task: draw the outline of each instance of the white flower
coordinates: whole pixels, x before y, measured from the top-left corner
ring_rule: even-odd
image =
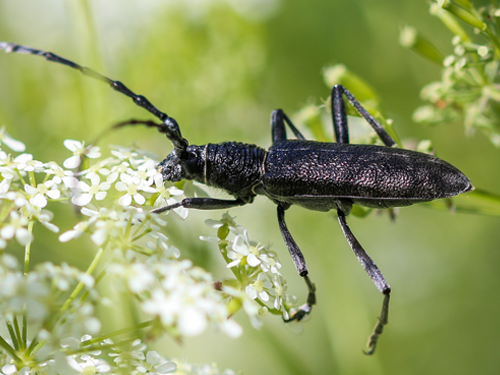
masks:
[[[76,224],[73,228],[73,229],[67,231],[63,233],[59,236],[59,241],[64,243],[69,241],[78,237],[85,232],[90,225],[97,220],[97,217],[93,217],[87,221],[83,221]]]
[[[96,200],[102,200],[106,197],[107,191],[111,186],[110,184],[106,182],[100,183],[100,178],[97,174],[93,174],[91,178],[91,187],[83,181],[78,181],[78,182],[75,188],[78,192],[71,199],[72,203],[78,206],[84,206],[90,203],[93,197],[95,196]]]
[[[248,296],[252,299],[256,299],[257,297],[264,302],[269,301],[269,295],[265,289],[269,289],[273,286],[269,281],[264,278],[266,274],[262,273],[258,275],[258,279],[253,283],[248,285],[245,290]]]
[[[162,288],[156,288],[152,290],[150,299],[146,300],[141,304],[144,312],[159,317],[163,325],[170,329],[175,327],[181,336],[189,337],[199,335],[205,330],[209,323],[216,323],[220,329],[229,335],[236,335],[242,333],[235,327],[239,327],[236,323],[227,325],[228,311],[220,293],[213,288],[213,281],[210,274],[197,267],[193,267],[191,262],[187,260],[181,261],[171,261],[163,260],[163,262],[150,265],[160,279]]]
[[[74,177],[74,172],[69,170],[65,170],[59,166],[56,162],[50,161],[52,162],[47,163],[48,168],[45,172],[54,176],[52,179],[58,185],[62,183],[67,187],[72,188],[76,185],[76,181],[77,181]]]
[[[146,265],[140,263],[136,263],[128,265],[114,263],[108,267],[107,271],[112,274],[119,276],[126,280],[129,290],[135,294],[139,294],[149,289],[155,280],[154,276],[150,270]]]
[[[83,375],[87,375],[104,374],[110,372],[111,368],[108,363],[101,359],[97,359],[88,354],[85,354],[80,356],[81,361],[77,361],[74,357],[67,357],[68,363],[72,368],[78,371]]]
[[[28,203],[24,193],[11,191],[5,195],[5,198],[11,201],[14,201],[16,207],[19,208],[26,206]]]
[[[12,239],[15,236],[17,240],[20,245],[25,246],[32,240],[32,236],[30,232],[24,227],[28,225],[28,218],[21,216],[15,211],[11,211],[10,216],[10,220],[9,224],[3,227],[0,231],[0,235],[3,239],[8,240]]]
[[[40,212],[33,212],[33,216],[37,218],[40,223],[46,227],[46,228],[55,233],[59,232],[59,228],[57,226],[50,222],[54,216],[52,212],[47,210],[40,210]]]
[[[24,152],[26,148],[26,146],[21,142],[14,139],[9,135],[7,133],[5,130],[5,126],[0,129],[0,142],[5,144],[8,147],[14,151],[19,152]]]
[[[233,251],[229,251],[227,255],[229,259],[234,260],[226,266],[229,268],[239,265],[244,258],[247,264],[252,267],[255,267],[262,263],[255,253],[259,254],[258,248],[250,244],[248,237],[248,233],[246,228],[243,233],[236,236],[234,240],[231,245]]]
[[[24,153],[16,157],[13,161],[11,167],[17,168],[19,171],[30,172],[44,172],[44,165],[41,161],[33,160],[33,155]]]
[[[183,191],[174,186],[167,188],[166,187],[161,173],[155,173],[153,177],[154,179],[156,191],[159,194],[157,198],[154,203],[154,207],[157,208],[163,207],[177,203],[179,201],[171,197],[176,196],[180,196],[184,194]],[[185,219],[188,215],[189,210],[182,206],[173,210],[180,218]]]
[[[137,368],[137,370],[141,372],[142,369],[147,370],[143,372],[145,372],[156,375],[161,375],[175,372],[177,369],[177,364],[171,361],[167,361],[160,356],[156,351],[149,351],[146,355],[147,369],[143,367],[144,368]]]
[[[45,207],[47,204],[47,200],[46,196],[52,199],[60,199],[60,192],[57,188],[56,184],[52,181],[46,181],[46,182],[38,184],[36,188],[31,186],[32,185],[25,184],[25,190],[27,194],[31,196],[30,202],[33,206],[41,208]]]
[[[140,189],[141,190],[154,193],[156,191],[152,188],[150,188],[141,184],[141,180],[132,176],[124,173],[120,175],[120,180],[115,185],[116,190],[122,192],[126,192],[118,201],[119,204],[123,206],[129,206],[132,202],[132,198],[138,205],[143,205],[146,201],[144,196],[139,193]]]
[[[87,147],[84,146],[84,143],[74,140],[66,139],[63,143],[65,147],[69,150],[73,152],[73,156],[67,159],[63,162],[63,166],[70,169],[77,168],[80,164],[82,155],[91,158],[97,158],[101,156],[100,152],[99,147],[91,145]]]

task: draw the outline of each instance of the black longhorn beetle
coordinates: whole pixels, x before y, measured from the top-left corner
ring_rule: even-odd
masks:
[[[0,42],[0,49],[11,52],[43,56],[47,60],[62,64],[78,70],[85,75],[106,82],[115,90],[131,98],[135,104],[146,109],[162,122],[131,120],[120,123],[114,127],[140,124],[156,128],[172,142],[174,149],[157,167],[166,181],[194,180],[224,190],[236,199],[230,200],[197,197],[185,198],[179,203],[156,209],[151,212],[160,213],[181,207],[205,210],[227,209],[252,203],[256,195],[264,195],[276,204],[279,228],[299,275],[304,278],[308,289],[307,302],[284,321],[300,320],[311,311],[316,301],[314,284],[310,281],[304,256],[287,228],[284,217],[285,211],[293,204],[312,210],[325,212],[336,209],[340,225],[349,245],[374,284],[384,296],[381,312],[372,334],[369,339],[366,354],[372,354],[375,350],[378,339],[388,321],[388,309],[391,289],[381,272],[354,236],[345,219],[354,204],[377,209],[407,206],[416,203],[451,197],[474,189],[469,179],[454,166],[434,156],[404,149],[395,148],[396,143],[378,122],[369,114],[346,88],[336,84],[331,91],[331,106],[336,143],[328,143],[306,140],[281,109],[273,111],[271,116],[272,144],[267,150],[255,145],[236,142],[226,142],[217,144],[191,145],[183,137],[175,119],[160,111],[143,96],[135,94],[119,81],[112,80],[90,69],[51,53],[11,43]],[[349,144],[348,123],[343,95],[359,113],[373,128],[386,146]],[[286,126],[292,131],[297,139],[287,139]]]

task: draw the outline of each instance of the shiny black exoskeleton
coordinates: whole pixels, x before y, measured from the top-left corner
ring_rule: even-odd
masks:
[[[181,135],[177,122],[151,104],[145,97],[135,94],[120,82],[112,80],[90,69],[79,65],[54,54],[11,43],[0,42],[0,49],[10,52],[40,55],[51,61],[63,64],[81,71],[85,75],[104,81],[117,91],[133,99],[134,103],[146,109],[160,120],[159,124],[152,121],[132,120],[121,123],[115,126],[140,124],[155,127],[173,143],[174,149],[169,156],[157,166],[166,181],[194,180],[224,190],[236,199],[230,200],[197,197],[185,199],[181,202],[154,210],[159,213],[181,207],[206,210],[226,209],[251,203],[256,195],[265,195],[277,205],[279,228],[299,274],[305,279],[309,291],[306,303],[289,316],[285,317],[285,321],[300,320],[309,313],[316,302],[314,285],[308,277],[308,271],[303,255],[287,228],[283,213],[293,204],[312,210],[319,211],[336,210],[342,230],[352,250],[375,285],[384,295],[382,310],[368,344],[367,354],[373,353],[384,325],[387,324],[390,288],[382,274],[351,232],[345,218],[350,212],[353,204],[375,208],[386,208],[407,206],[416,203],[451,197],[473,189],[469,179],[455,167],[437,157],[413,151],[395,148],[395,142],[376,120],[367,112],[347,89],[339,85],[332,87],[331,104],[334,129],[337,143],[324,143],[306,140],[282,110],[274,110],[271,120],[273,145],[267,150],[252,144],[230,142],[198,146],[189,144]],[[349,144],[348,125],[343,95],[372,126],[386,146]],[[286,132],[286,124],[296,136],[297,140],[288,140]]]

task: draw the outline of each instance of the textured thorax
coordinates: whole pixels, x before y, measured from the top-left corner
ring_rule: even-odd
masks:
[[[265,150],[255,145],[236,142],[227,142],[219,144],[209,144],[206,146],[205,183],[210,186],[221,188],[234,195],[242,198],[255,195],[252,191],[253,186],[259,183],[262,177],[263,173],[262,165],[266,154]]]

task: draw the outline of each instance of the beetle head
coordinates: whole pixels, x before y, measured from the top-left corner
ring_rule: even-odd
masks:
[[[179,181],[184,179],[189,180],[194,180],[203,181],[204,177],[204,171],[203,171],[205,160],[204,146],[189,145],[185,151],[180,151],[175,149],[158,165],[157,169],[162,175],[164,180],[174,182]]]

